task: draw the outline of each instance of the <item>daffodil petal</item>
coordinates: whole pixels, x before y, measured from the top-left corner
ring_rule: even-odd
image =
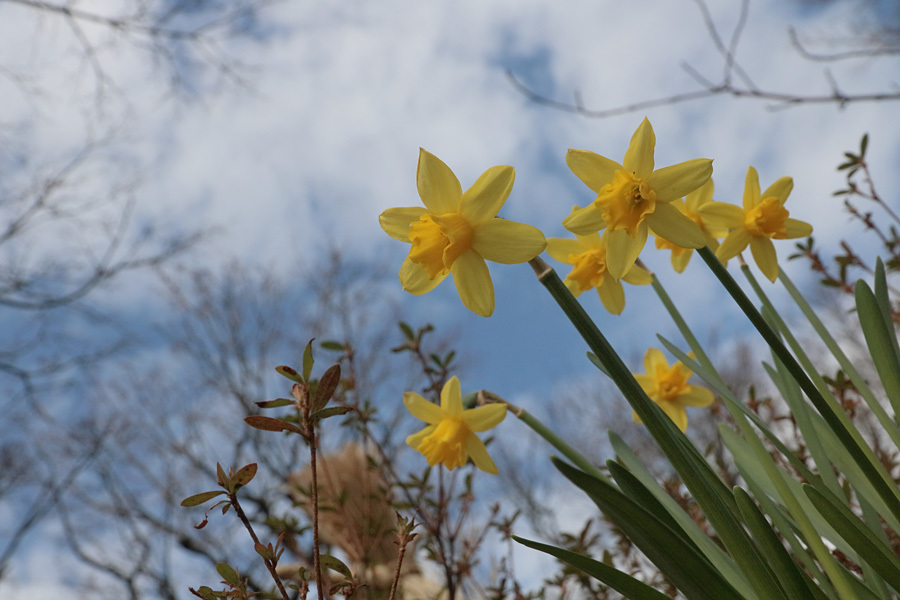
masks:
[[[644,368],[647,375],[652,377],[656,373],[657,369],[661,368],[665,369],[668,368],[668,363],[663,353],[658,348],[649,348],[645,354],[643,361]]]
[[[683,162],[654,171],[647,179],[647,183],[656,194],[657,202],[665,202],[680,198],[695,190],[708,181],[712,174],[712,159],[699,158]]]
[[[670,260],[674,270],[678,273],[683,273],[691,258],[693,251],[691,250],[686,250],[681,252],[672,252]]]
[[[645,117],[633,135],[623,161],[624,172],[633,173],[639,178],[645,179],[654,171],[654,153],[656,138],[649,120]]]
[[[465,450],[476,466],[483,471],[492,474],[498,474],[498,470],[495,464],[489,455],[486,447],[482,441],[475,435],[470,435],[465,442]]]
[[[426,208],[433,213],[440,214],[451,212],[458,212],[462,193],[460,183],[450,168],[442,161],[432,154],[420,148],[419,160],[417,170],[417,188],[421,199]]]
[[[639,384],[644,392],[649,396],[653,390],[655,386],[655,378],[649,376],[645,374],[633,374],[634,378]]]
[[[685,197],[686,208],[696,213],[700,207],[712,201],[714,193],[714,184],[712,178],[711,178],[705,183]]]
[[[753,166],[749,166],[745,178],[745,183],[742,204],[744,210],[748,211],[758,205],[761,199],[760,192],[760,188],[758,174],[756,170]]]
[[[436,425],[429,425],[420,431],[407,437],[405,442],[414,449],[418,450],[423,440],[436,429]]]
[[[634,265],[628,270],[622,278],[622,280],[633,285],[649,285],[652,281],[652,276],[650,272],[636,265]]]
[[[403,395],[403,402],[409,412],[416,418],[429,424],[436,424],[442,420],[445,416],[444,411],[437,405],[427,400],[420,395],[414,392],[405,392]]]
[[[497,214],[507,199],[512,189],[515,177],[514,167],[508,166],[495,166],[484,172],[476,181],[462,196],[459,208],[460,213],[468,220],[472,227],[477,227],[491,221]]]
[[[679,428],[683,432],[685,432],[687,427],[688,421],[686,411],[683,407],[672,402],[664,402],[659,405],[663,410]]]
[[[719,242],[717,238],[723,238],[728,235],[729,230],[726,228],[713,228],[711,229],[704,224],[704,232],[706,236],[707,245],[715,252],[719,246]]]
[[[604,241],[598,231],[585,235],[575,234],[575,237],[582,246],[583,250],[598,248],[606,248],[606,241]]]
[[[779,269],[774,245],[770,239],[765,237],[753,237],[750,241],[750,246],[753,257],[758,267],[765,277],[773,282],[777,279]]]
[[[410,242],[410,224],[419,220],[420,216],[428,210],[422,207],[399,207],[397,208],[390,208],[381,213],[379,217],[379,222],[385,232],[391,237],[397,240],[405,242]]]
[[[694,385],[690,385],[690,391],[677,395],[676,401],[684,406],[699,407],[703,407],[711,405],[714,401],[714,395],[712,391],[705,387]]]
[[[593,203],[585,207],[574,211],[561,221],[563,225],[569,231],[578,235],[585,235],[596,232],[606,227],[601,211]]]
[[[562,281],[567,288],[572,294],[574,298],[578,298],[583,291],[580,286],[578,282],[572,279],[567,278]]]
[[[793,181],[791,177],[786,176],[778,179],[765,190],[761,194],[760,198],[763,199],[770,197],[776,197],[783,205],[788,197],[793,187]]]
[[[792,239],[802,237],[806,237],[812,234],[813,228],[809,223],[788,217],[785,222],[785,226],[786,232],[783,239]]]
[[[547,243],[546,252],[555,260],[568,264],[568,257],[573,254],[578,254],[584,252],[585,248],[577,239],[565,238],[547,238]]]
[[[657,203],[654,212],[647,215],[646,220],[648,226],[655,234],[682,248],[700,248],[706,246],[706,238],[701,228],[692,220],[684,215],[673,206],[665,203]]]
[[[612,160],[590,151],[569,149],[566,155],[566,162],[572,172],[594,192],[599,193],[602,188],[613,181],[615,171],[623,169],[622,165]]]
[[[481,316],[490,316],[494,309],[494,293],[492,283],[488,269],[482,257],[471,248],[455,260],[451,267],[451,272],[459,295],[464,305],[473,312]]]
[[[716,256],[721,262],[726,262],[743,251],[750,242],[753,237],[743,226],[732,231],[723,241],[716,252]]]
[[[471,247],[485,259],[504,264],[515,264],[529,261],[543,251],[546,246],[547,242],[540,230],[532,226],[498,218],[495,218],[480,226],[475,228]]]
[[[440,410],[447,416],[458,418],[462,416],[463,412],[463,408],[461,398],[460,382],[457,376],[452,376],[444,385],[441,392],[441,403]]]
[[[507,412],[507,404],[493,403],[464,411],[462,418],[467,427],[473,432],[482,432],[494,427],[504,420]]]
[[[608,273],[604,273],[604,278],[601,284],[596,288],[599,297],[606,310],[612,314],[621,314],[625,306],[625,296],[623,287],[620,281],[614,278]]]
[[[732,204],[721,202],[711,202],[701,207],[699,211],[704,223],[713,228],[719,228],[728,229],[741,227],[745,219],[745,212],[739,207]]]
[[[399,277],[402,287],[406,291],[415,295],[422,295],[434,289],[446,276],[445,274],[439,274],[433,279],[429,278],[426,271],[421,266],[410,259],[406,258],[401,266]]]
[[[646,223],[642,223],[638,228],[637,237],[630,237],[625,230],[610,231],[608,236],[607,269],[610,274],[617,279],[621,279],[625,272],[632,266],[642,250],[647,238],[648,228]]]

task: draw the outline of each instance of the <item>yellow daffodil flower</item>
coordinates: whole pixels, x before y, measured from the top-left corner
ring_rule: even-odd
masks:
[[[620,281],[612,276],[607,269],[607,246],[609,235],[608,231],[601,236],[597,232],[587,235],[577,235],[576,239],[558,238],[548,238],[547,253],[556,260],[574,266],[563,282],[575,297],[592,288],[596,288],[599,297],[605,308],[612,314],[621,314],[625,305],[624,289]],[[632,285],[646,285],[652,282],[650,273],[637,265],[632,265],[621,278]]]
[[[757,171],[752,165],[747,171],[743,199],[743,208],[722,202],[710,202],[700,209],[707,222],[732,229],[717,250],[715,255],[724,263],[740,253],[749,245],[755,261],[763,274],[773,283],[777,277],[779,269],[772,239],[791,239],[809,236],[812,232],[812,225],[789,217],[789,211],[783,206],[794,184],[791,177],[781,177],[761,193]]]
[[[655,348],[651,348],[646,352],[643,362],[646,374],[634,374],[635,378],[649,398],[659,405],[663,410],[683,432],[686,431],[688,421],[685,407],[706,407],[714,402],[714,395],[709,389],[687,383],[693,372],[678,360],[670,367],[662,352]],[[637,414],[633,413],[634,422],[642,423]]]
[[[485,446],[475,433],[485,431],[498,425],[506,416],[506,405],[499,403],[463,410],[459,379],[455,376],[446,382],[442,390],[440,407],[413,392],[405,392],[404,403],[411,415],[429,424],[425,429],[406,438],[406,443],[424,455],[431,467],[439,463],[450,469],[464,466],[469,458],[483,471],[494,474],[498,471]]]
[[[709,180],[697,189],[690,193],[683,199],[674,200],[670,204],[676,208],[700,227],[705,237],[706,244],[714,251],[720,246],[717,238],[724,238],[728,233],[728,228],[715,225],[701,213],[700,208],[712,202],[714,188],[713,179]],[[657,234],[655,244],[657,249],[671,249],[671,263],[676,272],[682,273],[689,262],[693,252],[693,248],[686,248],[676,245]]]
[[[547,243],[543,234],[534,227],[495,217],[508,197],[514,182],[514,169],[508,165],[489,168],[464,194],[457,178],[447,165],[427,151],[420,149],[417,173],[417,188],[424,207],[407,207],[386,209],[379,218],[382,228],[394,239],[413,244],[409,254],[401,267],[399,276],[403,289],[417,295],[426,293],[438,285],[448,274],[452,274],[463,305],[480,316],[490,316],[494,308],[493,285],[484,259],[506,264],[527,262],[542,252]]]
[[[705,246],[705,237],[699,227],[669,203],[696,189],[709,179],[712,173],[712,161],[708,159],[695,159],[660,169],[654,169],[655,134],[649,121],[645,118],[633,135],[622,164],[589,151],[569,149],[566,158],[568,166],[597,196],[593,203],[569,215],[562,223],[568,230],[578,235],[585,235],[605,228],[610,231],[607,267],[613,277],[621,279],[640,253],[647,239],[648,230],[681,247],[696,248]]]

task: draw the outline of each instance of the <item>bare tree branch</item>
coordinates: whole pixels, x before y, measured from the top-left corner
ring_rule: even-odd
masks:
[[[894,101],[900,100],[900,91],[889,91],[870,93],[844,93],[831,73],[826,71],[825,76],[831,88],[831,93],[818,95],[796,94],[758,87],[734,56],[746,24],[749,0],[743,0],[739,17],[726,47],[704,0],[695,0],[711,40],[718,53],[723,57],[723,74],[718,82],[708,80],[689,64],[683,64],[682,68],[700,85],[700,90],[663,96],[603,109],[586,108],[579,91],[574,92],[572,102],[561,101],[546,97],[524,84],[511,69],[507,69],[506,75],[513,87],[531,101],[544,106],[590,118],[604,118],[637,112],[656,107],[682,104],[716,96],[730,96],[734,98],[746,98],[773,102],[769,109],[776,110],[806,104],[837,104],[840,108],[850,103]],[[894,54],[897,49],[893,48],[890,52],[869,51],[863,56],[874,57],[883,54]],[[795,44],[805,57],[806,54],[799,45]]]

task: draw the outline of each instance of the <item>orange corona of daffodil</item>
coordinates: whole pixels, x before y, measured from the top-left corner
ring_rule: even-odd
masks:
[[[715,225],[701,213],[700,208],[712,202],[714,190],[713,180],[709,179],[706,183],[687,195],[683,200],[679,199],[671,202],[679,211],[698,225],[704,233],[706,243],[714,252],[718,247],[719,243],[717,239],[725,237],[728,233],[728,228]],[[688,264],[693,253],[693,248],[685,248],[677,245],[657,235],[655,244],[657,249],[671,249],[671,263],[676,272],[682,273]]]
[[[558,238],[548,238],[547,253],[556,260],[574,266],[563,282],[574,296],[578,297],[582,292],[595,288],[604,307],[612,314],[621,314],[625,305],[624,289],[620,281],[612,276],[607,269],[607,245],[609,232],[605,232],[601,237],[597,232],[587,235],[577,235],[576,239]],[[633,264],[623,275],[622,280],[634,285],[646,285],[652,282],[650,272]]]
[[[591,204],[569,215],[562,223],[568,230],[578,235],[585,235],[605,228],[610,231],[607,267],[614,278],[621,279],[640,253],[646,241],[649,230],[678,246],[689,248],[703,247],[706,243],[702,230],[670,203],[696,189],[709,179],[712,173],[712,161],[708,159],[695,159],[660,169],[654,169],[655,134],[649,121],[645,118],[633,135],[622,164],[589,151],[569,149],[566,158],[567,166],[598,196]]]
[[[682,431],[686,431],[688,421],[685,407],[706,407],[714,401],[714,394],[707,388],[686,383],[693,373],[689,368],[679,361],[670,366],[661,351],[651,347],[646,353],[643,361],[646,374],[634,374],[635,378],[649,398],[659,405],[662,409]],[[638,423],[642,423],[637,414],[633,412],[633,419]]]
[[[776,253],[772,239],[791,239],[809,236],[812,232],[812,225],[789,217],[789,211],[784,208],[784,204],[793,187],[792,177],[781,177],[761,193],[757,171],[751,165],[746,174],[742,207],[720,202],[712,202],[702,207],[701,212],[709,223],[732,229],[716,251],[716,255],[721,261],[726,262],[740,253],[749,245],[754,259],[763,274],[773,283],[777,277],[779,270]]]
[[[455,376],[446,381],[441,393],[441,402],[439,406],[412,392],[404,393],[404,404],[413,416],[429,424],[426,428],[406,438],[407,444],[424,455],[430,466],[441,464],[450,469],[464,466],[469,458],[483,471],[494,474],[498,471],[484,444],[475,434],[493,428],[503,420],[506,414],[506,405],[498,403],[463,410],[459,379]]]
[[[508,197],[514,182],[514,169],[508,165],[489,168],[464,194],[457,178],[447,165],[427,151],[420,149],[417,173],[417,188],[424,207],[404,207],[387,209],[378,217],[382,227],[392,238],[412,244],[409,254],[401,267],[399,276],[403,289],[413,294],[424,294],[436,287],[448,274],[452,274],[463,305],[480,316],[490,316],[494,308],[494,291],[485,259],[506,264],[527,262],[542,252],[547,243],[543,234],[535,227],[495,217]]]

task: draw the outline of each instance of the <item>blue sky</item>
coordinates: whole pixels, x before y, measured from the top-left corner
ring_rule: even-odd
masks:
[[[254,23],[254,35],[230,38],[223,49],[247,65],[242,86],[224,83],[213,69],[190,71],[189,87],[199,93],[178,103],[165,92],[165,76],[135,50],[101,55],[114,84],[106,88],[102,112],[93,112],[96,89],[88,66],[76,58],[77,42],[63,24],[40,19],[16,5],[0,4],[0,56],[9,57],[8,67],[40,74],[41,102],[38,107],[8,79],[0,79],[0,124],[34,155],[63,156],[88,135],[112,124],[124,136],[103,160],[98,189],[126,166],[140,173],[134,230],[152,219],[175,231],[214,226],[219,232],[198,252],[197,261],[212,267],[235,259],[264,266],[291,256],[311,266],[332,247],[358,258],[376,257],[398,269],[409,247],[385,236],[376,218],[387,207],[418,205],[414,174],[420,146],[437,155],[455,171],[465,189],[488,167],[506,163],[516,167],[516,185],[500,216],[534,225],[548,236],[566,236],[560,222],[572,205],[589,203],[593,194],[567,170],[564,159],[567,148],[589,149],[620,162],[634,128],[647,115],[657,134],[656,165],[667,165],[698,157],[713,158],[717,200],[739,202],[748,164],[757,167],[763,187],[785,174],[796,182],[788,206],[793,216],[812,223],[818,243],[831,256],[842,237],[857,235],[832,192],[844,183],[834,166],[869,131],[871,166],[885,197],[894,198],[900,182],[900,127],[896,102],[784,107],[765,101],[724,96],[593,120],[533,103],[512,87],[504,72],[509,69],[541,95],[567,103],[578,93],[588,109],[609,108],[698,89],[684,64],[717,82],[723,66],[694,2],[572,0],[565,3],[509,0],[416,3],[359,1],[336,3],[277,3],[263,10]],[[585,348],[526,265],[491,265],[497,308],[488,320],[465,311],[449,279],[428,296],[411,297],[389,282],[372,290],[372,304],[402,302],[407,322],[459,330],[460,351],[473,357],[462,381],[463,391],[482,388],[538,405],[556,386],[593,372],[584,357]],[[809,95],[829,94],[828,70],[846,93],[897,89],[897,60],[847,61],[826,65],[801,59],[791,46],[787,27],[795,27],[813,46],[843,34],[854,3],[831,3],[822,7],[763,0],[753,1],[736,57],[760,88]],[[644,255],[702,337],[713,329],[725,337],[745,332],[741,315],[723,303],[714,280],[696,256],[684,275],[676,275],[650,243]],[[623,316],[610,316],[591,293],[583,295],[584,305],[634,368],[656,334],[675,335],[651,289],[626,286],[627,306]],[[165,309],[151,289],[138,286],[115,289],[102,300],[117,311],[135,309],[157,318]],[[735,3],[716,3],[712,17],[727,38],[738,17]],[[794,244],[781,241],[778,255],[797,281],[810,282],[804,264],[784,263]],[[115,10],[115,1],[94,3],[97,11]],[[104,32],[88,27],[86,33],[103,40]]]

